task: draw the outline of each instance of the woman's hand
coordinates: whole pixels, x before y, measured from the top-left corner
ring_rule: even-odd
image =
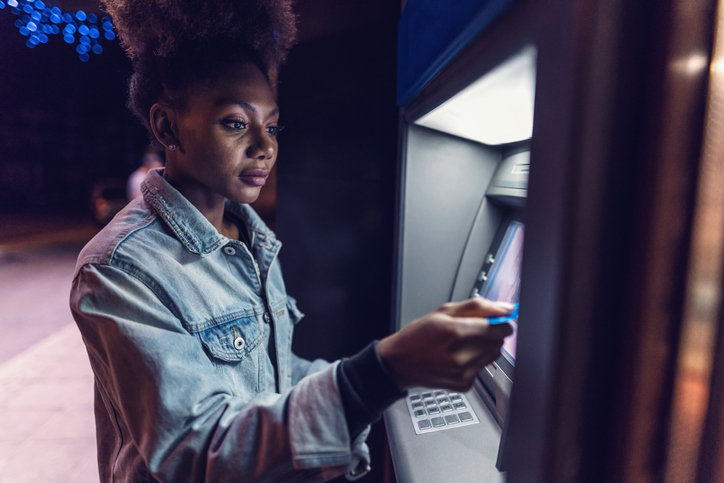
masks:
[[[470,389],[478,372],[485,366],[499,357],[503,339],[514,332],[509,324],[488,325],[487,319],[509,314],[513,309],[512,305],[500,302],[492,302],[479,297],[475,297],[461,302],[445,304],[435,311],[416,320],[403,329],[379,341],[377,349],[380,356],[390,368],[396,383],[402,389],[414,386],[421,386],[463,391]]]

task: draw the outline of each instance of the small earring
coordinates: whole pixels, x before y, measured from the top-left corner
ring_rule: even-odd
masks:
[[[168,150],[175,151],[177,147],[175,144],[171,144],[167,147],[170,149]]]

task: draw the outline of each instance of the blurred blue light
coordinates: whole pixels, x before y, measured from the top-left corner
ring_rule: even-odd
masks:
[[[4,9],[6,5],[1,0],[0,3],[0,9]]]
[[[41,43],[48,43],[50,35],[62,34],[64,42],[72,45],[79,41],[76,49],[82,61],[87,62],[91,51],[95,54],[101,54],[104,49],[99,42],[101,32],[106,40],[114,40],[116,36],[111,18],[107,15],[99,16],[93,13],[86,14],[82,9],[72,13],[63,13],[61,8],[47,4],[45,0],[0,0],[0,10],[8,6],[13,14],[20,17],[13,22],[20,34],[27,37],[26,45],[32,48]],[[58,25],[64,22],[66,25]],[[78,38],[74,37],[77,32]]]

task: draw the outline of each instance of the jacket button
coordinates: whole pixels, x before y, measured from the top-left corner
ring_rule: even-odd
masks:
[[[270,316],[268,312],[265,312],[263,316],[265,322],[268,323],[270,322]]]
[[[226,254],[230,256],[231,256],[235,255],[236,251],[233,247],[229,246],[225,246],[223,249]]]
[[[245,344],[245,342],[243,338],[241,337],[237,337],[234,341],[234,346],[237,350],[241,350],[244,348]]]

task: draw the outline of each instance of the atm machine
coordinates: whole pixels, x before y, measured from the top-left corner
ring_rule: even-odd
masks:
[[[402,150],[395,317],[400,327],[448,302],[475,296],[521,304],[521,271],[526,228],[526,210],[533,129],[538,48],[528,35],[511,40],[507,46],[498,46],[494,54],[467,65],[450,80],[462,85],[428,95],[423,90],[415,94],[415,83],[424,84],[403,69],[419,67],[421,50],[432,47],[415,41],[420,22],[431,20],[425,5],[408,2],[401,21],[399,50],[401,65],[398,99],[405,105],[402,124]],[[386,412],[385,418],[398,481],[420,482],[459,481],[503,481],[505,460],[501,447],[515,367],[517,336],[516,332],[506,340],[500,358],[480,373],[475,389],[463,395],[434,388],[416,388]],[[505,2],[489,2],[469,29],[481,29],[506,10]],[[525,305],[520,306],[520,321],[525,324]],[[480,33],[462,32],[473,38]],[[460,52],[446,52],[453,58]]]
[[[638,378],[659,370],[653,358],[645,359],[646,344],[635,343],[637,331],[660,322],[640,312],[642,305],[632,301],[650,281],[639,263],[658,246],[643,214],[662,193],[651,186],[667,176],[655,146],[666,134],[656,123],[656,104],[678,96],[697,105],[704,91],[663,90],[660,66],[671,60],[665,46],[676,39],[673,26],[678,20],[674,1],[662,6],[656,2],[528,0],[487,0],[448,2],[408,0],[401,15],[398,36],[398,103],[401,107],[396,259],[393,313],[395,331],[446,302],[478,296],[520,304],[514,334],[506,340],[501,358],[481,371],[473,388],[464,395],[435,388],[416,388],[386,411],[384,416],[395,473],[399,483],[535,481],[634,481],[616,477],[643,471],[661,471],[662,445],[650,444],[630,453],[620,451],[646,431],[655,436],[668,417],[664,409],[647,410],[631,394]],[[654,418],[642,433],[628,425],[634,412]],[[677,268],[686,252],[673,253],[661,263]],[[697,161],[692,161],[683,176],[692,184]],[[697,143],[695,128],[682,142]],[[680,293],[672,286],[672,298]]]

